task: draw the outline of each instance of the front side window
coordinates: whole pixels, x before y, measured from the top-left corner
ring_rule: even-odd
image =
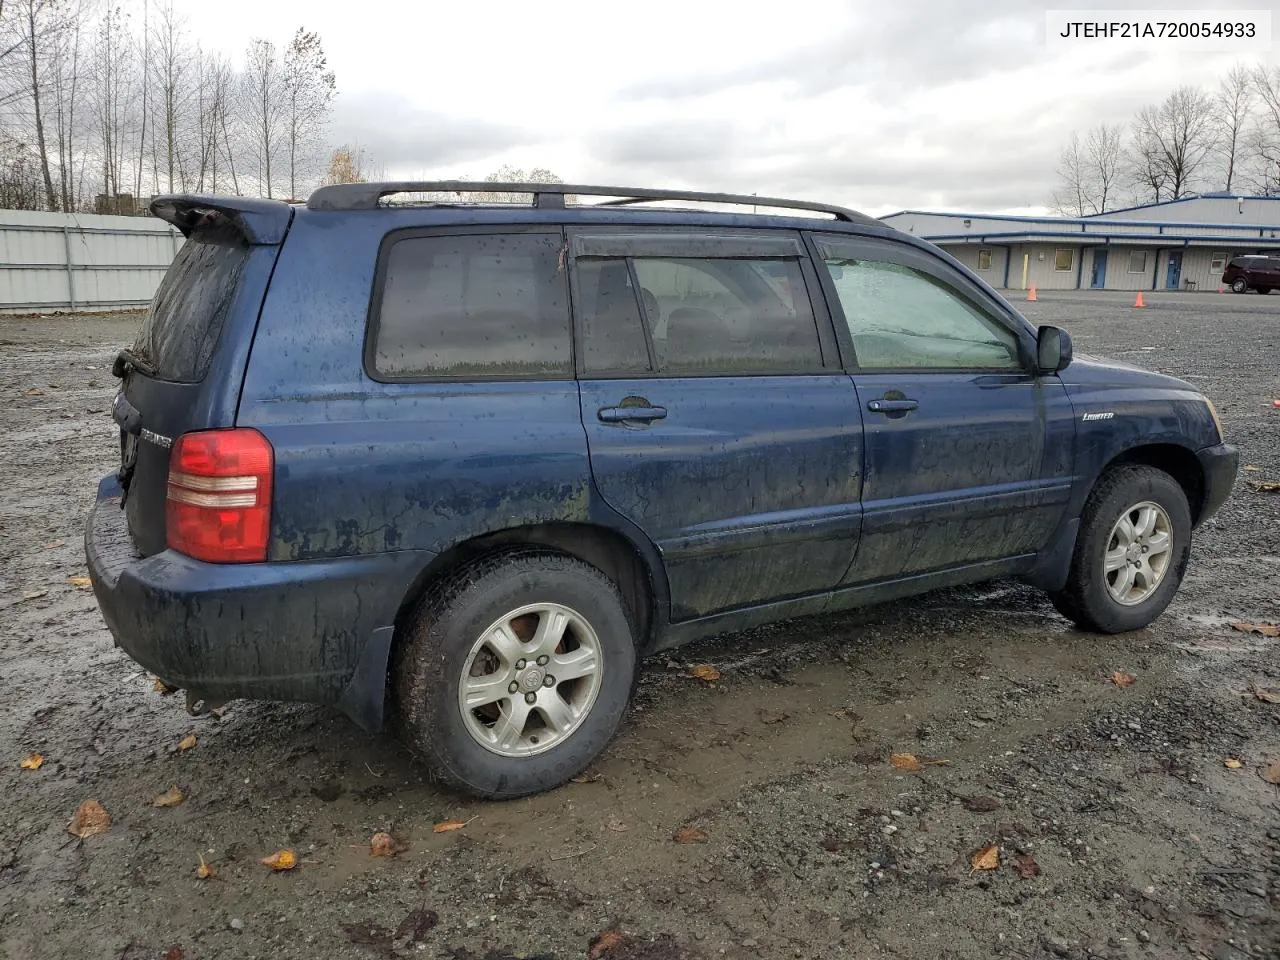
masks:
[[[923,272],[901,264],[876,260],[828,258],[826,263],[848,327],[860,370],[936,369],[976,369],[1011,370],[1020,367],[1016,336],[944,284]]]
[[[619,258],[577,259],[584,366],[602,372],[649,369],[667,375],[752,375],[811,371],[822,368],[822,357],[815,320],[797,258],[688,258],[636,257],[629,261]],[[637,304],[641,309],[646,328],[626,322]]]
[[[1054,268],[1056,272],[1065,272],[1072,270],[1073,260],[1073,250],[1066,248],[1056,250],[1055,255]]]
[[[571,335],[565,277],[559,265],[562,242],[560,233],[405,237],[395,242],[387,252],[371,357],[374,372],[389,379],[456,378],[572,378]]]
[[[1145,273],[1147,268],[1147,251],[1136,250],[1129,253],[1128,273],[1135,274]]]

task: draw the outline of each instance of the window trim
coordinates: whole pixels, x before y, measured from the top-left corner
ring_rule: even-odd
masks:
[[[1054,267],[1052,271],[1056,273],[1061,272],[1067,273],[1071,272],[1075,264],[1075,248],[1055,248]],[[1064,253],[1068,254],[1068,262],[1066,267],[1058,267],[1059,255]]]
[[[1229,264],[1231,258],[1230,257],[1229,251],[1211,251],[1210,272],[1223,272]],[[1213,266],[1216,262],[1219,266]]]
[[[563,383],[575,382],[578,363],[572,295],[568,281],[568,270],[563,270],[564,298],[569,321],[566,328],[569,338],[569,355],[565,370],[555,375],[537,373],[523,374],[460,375],[432,374],[397,376],[379,371],[376,366],[376,345],[390,251],[399,241],[423,238],[444,238],[460,236],[527,234],[554,236],[560,238],[562,257],[566,241],[564,227],[558,224],[527,223],[494,225],[457,225],[430,227],[406,227],[387,231],[380,241],[366,316],[362,361],[363,374],[372,381],[382,384],[479,383],[524,382]]]
[[[857,234],[810,231],[806,235],[815,267],[821,265],[818,275],[842,356],[845,371],[851,375],[892,375],[967,374],[990,377],[1040,377],[1035,362],[1035,331],[1027,321],[948,264],[936,254],[906,242]],[[1007,330],[1016,340],[1019,350],[1019,366],[1006,369],[995,369],[988,367],[934,367],[864,368],[859,364],[852,338],[834,282],[825,268],[823,244],[839,243],[863,249],[865,258],[892,263],[922,272],[940,283],[982,315]]]
[[[709,229],[700,230],[684,227],[623,225],[614,230],[595,225],[568,229],[569,269],[576,377],[580,380],[659,380],[807,376],[831,375],[842,370],[838,343],[818,274],[804,239],[794,230],[748,228],[741,231]],[[788,259],[797,261],[810,307],[819,349],[820,365],[809,369],[792,368],[746,372],[663,371],[656,369],[656,352],[650,355],[648,371],[587,370],[581,345],[581,320],[577,260],[601,258],[626,258],[648,349],[652,349],[647,315],[634,270],[633,259]],[[708,248],[690,256],[690,242]],[[639,251],[628,249],[629,240],[641,240]],[[580,238],[590,241],[590,253],[578,252],[583,248]],[[671,253],[662,248],[669,242]]]
[[[1147,272],[1149,260],[1149,251],[1145,249],[1132,249],[1128,251],[1128,258],[1126,272],[1127,275],[1143,275]],[[1142,254],[1143,258],[1142,264],[1140,268],[1135,270],[1133,267],[1133,258],[1135,254]]]

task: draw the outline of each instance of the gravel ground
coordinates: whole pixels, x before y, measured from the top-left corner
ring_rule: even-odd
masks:
[[[735,957],[1075,958],[1280,957],[1280,790],[1261,775],[1280,755],[1280,708],[1252,691],[1280,690],[1279,639],[1232,630],[1231,620],[1280,622],[1280,495],[1255,492],[1247,480],[1280,479],[1279,297],[1153,294],[1140,312],[1121,294],[1046,294],[1024,308],[1031,319],[1066,326],[1079,348],[1189,378],[1213,396],[1248,466],[1223,512],[1199,532],[1190,573],[1173,608],[1150,629],[1118,638],[1076,633],[1033,589],[1006,581],[846,615],[793,622],[711,641],[648,661],[625,728],[586,781],[540,797],[494,805],[443,793],[391,738],[365,735],[330,709],[237,701],[224,716],[193,719],[113,646],[82,577],[81,525],[98,477],[112,469],[119,450],[108,412],[113,350],[130,340],[137,319],[0,318],[0,393],[6,407],[0,450],[8,466],[0,523],[0,958],[423,957],[471,960],[584,957],[602,931],[621,931],[595,947],[608,960]],[[74,810],[92,797],[112,818],[107,832],[80,841],[65,832]],[[408,848],[391,859],[368,854],[373,833],[388,830]],[[296,870],[273,874],[257,860],[285,846],[298,852]],[[885,762],[896,751],[938,760],[910,773]],[[712,685],[681,675],[704,661],[722,672]],[[994,844],[998,869],[974,870],[970,858]],[[151,801],[176,785],[186,802],[160,809]],[[454,817],[467,825],[438,835],[431,826]],[[697,828],[699,843],[673,842],[682,827]],[[18,768],[31,751],[46,758],[37,771]],[[1136,678],[1127,688],[1108,681],[1117,670]],[[201,857],[217,876],[196,879]]]

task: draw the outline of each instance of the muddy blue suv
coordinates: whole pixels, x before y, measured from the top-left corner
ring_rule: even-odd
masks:
[[[571,779],[605,748],[623,718],[640,656],[701,636],[998,577],[1020,577],[1045,589],[1063,615],[1091,632],[1144,627],[1167,607],[1187,568],[1193,531],[1228,497],[1238,465],[1210,401],[1187,382],[1133,368],[1075,356],[1063,329],[1032,326],[979,278],[936,248],[845,208],[756,197],[534,184],[384,183],[322,187],[303,205],[239,198],[170,196],[151,209],[186,235],[135,341],[117,359],[121,467],[102,482],[86,531],[86,550],[96,596],[118,646],[201,709],[233,696],[330,703],[373,730],[389,715],[408,742],[449,784],[481,796],[515,798]],[[474,202],[483,190],[526,195],[527,204]]]

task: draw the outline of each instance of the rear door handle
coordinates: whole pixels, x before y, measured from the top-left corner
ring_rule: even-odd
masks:
[[[880,413],[904,413],[918,409],[918,401],[911,399],[873,399],[866,404],[869,411]]]
[[[665,407],[655,406],[616,406],[614,407],[603,407],[598,410],[598,418],[601,422],[610,423],[621,423],[631,421],[639,421],[648,422],[663,419],[668,415]]]

